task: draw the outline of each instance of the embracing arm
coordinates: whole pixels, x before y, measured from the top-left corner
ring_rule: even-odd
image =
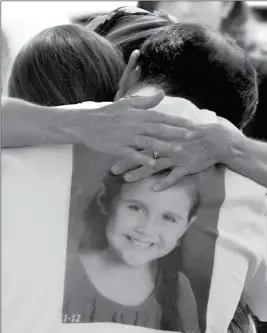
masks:
[[[1,145],[5,148],[16,147],[36,146],[40,145],[61,144],[65,144],[76,143],[73,138],[62,131],[62,125],[71,115],[71,111],[60,109],[61,108],[40,106],[17,99],[6,97],[2,97],[2,111],[2,136],[1,134],[2,141]]]
[[[266,187],[267,187],[267,143],[255,140],[242,135],[238,132],[231,132],[231,141],[229,144],[229,149],[227,154],[221,158],[221,162],[227,165],[231,169],[236,172],[245,176]]]
[[[152,95],[143,97],[140,96],[125,98],[113,103],[103,103],[85,102],[80,104],[57,107],[47,107],[35,105],[21,100],[6,97],[2,98],[2,146],[6,148],[45,145],[55,144],[59,145],[64,144],[84,144],[90,149],[100,152],[127,158],[134,161],[139,164],[149,164],[154,165],[155,161],[152,156],[145,156],[141,151],[149,146],[156,150],[163,149],[167,150],[170,145],[168,141],[164,141],[158,140],[159,134],[162,128],[167,130],[169,126],[176,122],[175,117],[170,117],[154,111],[146,112],[142,111],[153,108],[160,103],[164,96],[163,91],[159,91]]]

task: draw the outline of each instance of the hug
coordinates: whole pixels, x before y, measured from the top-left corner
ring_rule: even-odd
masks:
[[[46,29],[30,40],[17,55],[10,75],[8,89],[9,97],[46,107],[54,107],[91,102],[85,105],[95,113],[116,104],[115,100],[152,96],[163,90],[165,95],[159,102],[143,111],[136,111],[136,117],[156,112],[165,115],[156,139],[150,123],[142,118],[138,140],[134,140],[129,145],[146,156],[152,157],[153,163],[137,163],[129,158],[125,160],[103,149],[98,151],[83,142],[70,142],[67,162],[54,160],[54,169],[47,160],[42,170],[53,171],[57,180],[53,185],[47,174],[46,181],[56,192],[66,168],[70,174],[64,196],[64,207],[67,211],[64,274],[61,282],[64,295],[61,299],[62,324],[76,323],[72,329],[79,333],[79,327],[91,323],[114,323],[182,333],[256,333],[253,315],[263,321],[267,320],[267,258],[266,187],[242,172],[237,172],[215,158],[218,148],[209,138],[200,144],[201,137],[193,137],[195,150],[187,148],[186,133],[174,142],[176,116],[182,117],[189,133],[193,126],[209,128],[210,124],[214,124],[218,137],[224,140],[222,150],[227,150],[228,137],[221,134],[221,123],[234,135],[245,134],[256,113],[258,94],[256,71],[245,53],[231,38],[202,25],[190,23],[174,23],[143,10],[125,7],[95,18],[85,27],[69,24]],[[30,148],[20,148],[18,152],[6,149],[6,165],[20,156],[26,164]],[[183,160],[192,168],[189,173],[179,171],[179,179],[173,180],[178,168],[184,168]],[[172,180],[167,188],[156,192],[154,186],[167,180]],[[208,156],[199,170],[194,159],[198,155]],[[125,124],[130,132],[135,124],[132,117]],[[38,168],[38,158],[34,159],[40,153],[33,150],[34,168]],[[5,187],[14,186],[11,173]],[[59,160],[65,147],[57,146]],[[122,128],[116,131],[116,141],[123,132]],[[38,198],[38,188],[30,194]],[[14,200],[10,193],[5,202]],[[184,145],[179,153],[179,139]],[[8,207],[4,216],[10,217]],[[105,139],[105,129],[100,134]]]

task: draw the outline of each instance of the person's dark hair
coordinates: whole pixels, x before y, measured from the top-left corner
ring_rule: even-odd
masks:
[[[164,89],[167,95],[186,98],[202,109],[208,109],[225,118],[243,130],[252,119],[255,112],[258,100],[257,79],[256,71],[243,50],[229,37],[222,35],[197,24],[178,23],[162,29],[145,41],[140,50],[139,64],[141,68],[141,82],[159,86]]]
[[[84,213],[83,219],[84,225],[84,230],[79,246],[79,250],[83,252],[83,249],[101,249],[107,247],[107,241],[105,232],[108,219],[107,217],[110,211],[110,206],[113,199],[119,195],[121,188],[125,182],[122,175],[115,176],[110,173],[108,173],[105,177],[101,183],[97,192],[90,203]]]
[[[94,31],[107,38],[114,45],[120,49],[124,56],[125,61],[127,62],[131,54],[135,49],[139,49],[145,40],[154,34],[158,32],[160,28],[167,26],[171,24],[168,20],[159,17],[146,11],[131,7],[122,7],[110,12],[107,16],[106,14],[98,17],[91,21],[87,26],[88,29]]]
[[[108,41],[94,32],[82,27],[74,25],[62,25],[46,29],[37,35],[27,43],[18,54],[14,62],[9,81],[9,96],[26,100],[40,105],[53,106],[80,103],[86,101],[94,101],[98,102],[107,101],[113,101],[115,95],[118,89],[118,85],[125,66],[122,55],[118,49]]]

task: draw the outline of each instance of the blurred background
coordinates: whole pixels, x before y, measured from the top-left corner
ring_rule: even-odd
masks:
[[[24,43],[32,36],[44,28],[58,24],[64,24],[75,18],[82,20],[91,15],[101,12],[105,12],[121,6],[136,6],[138,1],[7,1],[3,0],[1,3],[1,25],[8,38],[10,49],[13,56]],[[267,23],[267,1],[248,1],[247,4],[257,15],[261,19]],[[186,4],[184,7],[180,5],[180,12],[186,13],[187,16],[190,16],[190,8],[186,8]],[[179,3],[189,3],[184,1],[176,1]],[[194,14],[191,7],[191,15],[196,15]],[[203,1],[203,8],[205,7],[205,1]],[[168,10],[168,5],[164,7]],[[200,11],[199,13],[200,17],[202,14]],[[197,1],[201,3],[202,1]]]

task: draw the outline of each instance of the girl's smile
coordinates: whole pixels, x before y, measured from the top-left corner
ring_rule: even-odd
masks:
[[[109,248],[118,258],[128,265],[137,267],[145,265],[170,253],[175,247],[188,226],[189,213],[195,200],[194,196],[195,184],[193,181],[186,180],[162,192],[155,192],[152,188],[156,180],[155,177],[151,177],[134,183],[127,183],[122,186],[120,193],[114,200],[112,204],[111,216],[107,224],[106,232]]]
[[[126,236],[126,237],[132,245],[138,248],[145,249],[149,248],[149,247],[157,245],[153,242],[148,240],[144,240],[134,237],[130,236]]]

